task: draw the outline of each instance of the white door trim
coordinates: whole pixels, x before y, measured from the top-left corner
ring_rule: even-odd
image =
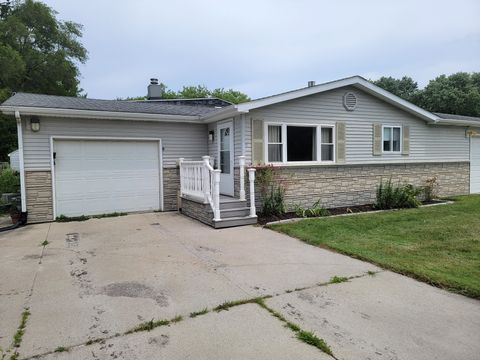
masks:
[[[162,138],[146,138],[124,137],[111,137],[79,136],[50,136],[50,167],[51,171],[52,191],[53,213],[53,220],[55,220],[57,216],[56,211],[56,203],[55,180],[54,154],[53,147],[55,140],[91,140],[122,141],[149,141],[158,142],[159,176],[159,197],[160,211],[164,210],[163,180],[163,163]]]
[[[222,192],[222,194],[227,195],[234,196],[234,138],[234,133],[233,120],[229,120],[225,121],[217,123],[217,148],[218,164],[218,168],[220,168],[220,150],[221,144],[220,129],[228,127],[230,128],[230,174],[232,181],[231,192],[229,187],[227,192]]]
[[[473,181],[472,183],[473,177],[472,171],[473,151],[473,144],[474,138],[479,140],[480,142],[480,136],[477,136],[474,135],[470,136],[470,156],[469,160],[470,160],[469,164],[470,168],[469,170],[470,176],[469,182],[470,184],[469,193],[472,194],[476,194],[480,192],[473,192]]]

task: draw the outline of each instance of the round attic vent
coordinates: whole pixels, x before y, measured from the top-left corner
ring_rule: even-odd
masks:
[[[348,92],[344,94],[343,100],[343,104],[346,110],[351,111],[352,111],[356,108],[357,104],[357,96],[352,92]]]

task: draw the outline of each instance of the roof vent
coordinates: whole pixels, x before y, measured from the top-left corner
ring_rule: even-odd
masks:
[[[150,80],[150,84],[148,85],[147,96],[148,99],[161,99],[162,97],[163,90],[163,86],[159,83],[157,78],[151,78]]]
[[[315,86],[315,81],[308,81],[308,87],[312,87]]]
[[[357,105],[357,96],[352,92],[348,92],[344,94],[343,99],[343,104],[344,108],[348,111],[354,111]]]

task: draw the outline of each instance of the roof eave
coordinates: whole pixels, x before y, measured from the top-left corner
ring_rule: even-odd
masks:
[[[239,111],[238,108],[239,105],[231,105],[233,106],[229,106],[217,111],[210,114],[206,114],[200,117],[201,120],[205,123],[210,123],[232,117],[237,115],[243,112],[249,112],[247,111]]]
[[[171,121],[195,123],[201,123],[199,116],[174,115],[162,114],[138,113],[105,111],[85,110],[51,108],[15,106],[2,105],[4,106],[0,106],[0,110],[3,114],[10,115],[14,115],[15,111],[19,111],[22,115],[37,116],[44,116],[68,118],[99,119],[120,120],[147,121],[156,121],[160,122],[165,121]]]
[[[448,119],[443,118],[439,120],[437,124],[439,125],[452,126],[459,126],[476,127],[480,128],[480,121],[470,120],[469,120]]]

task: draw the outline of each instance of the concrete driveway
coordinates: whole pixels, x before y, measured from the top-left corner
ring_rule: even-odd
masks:
[[[17,349],[21,358],[37,357],[47,359],[249,359],[333,359],[329,355],[297,339],[295,333],[269,311],[277,311],[287,320],[325,340],[337,359],[477,359],[480,352],[480,302],[443,291],[351,258],[308,245],[284,235],[257,227],[245,227],[215,230],[175,213],[153,213],[79,222],[39,224],[0,234],[0,347],[11,354]],[[223,303],[268,295],[262,307],[255,303],[236,304],[225,311],[213,311],[191,318],[191,313],[214,308]],[[12,341],[19,326],[24,308],[29,311],[20,348],[12,347]],[[324,285],[334,276],[351,278],[348,282]],[[157,323],[148,321],[175,318],[170,324]],[[140,325],[142,331],[124,334]]]

